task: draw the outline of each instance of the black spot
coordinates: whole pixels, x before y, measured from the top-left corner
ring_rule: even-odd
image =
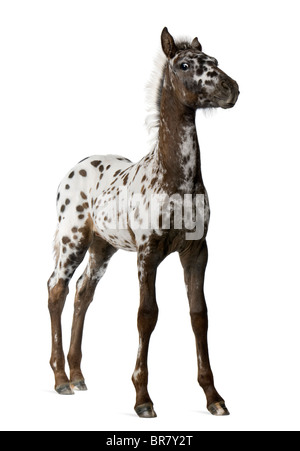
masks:
[[[84,161],[88,158],[90,157],[86,157],[80,161],[79,162],[78,164]]]
[[[69,175],[70,180],[72,177],[73,179],[74,173],[74,171],[72,171]]]
[[[130,160],[124,157],[118,157],[117,160],[131,162]]]
[[[79,174],[84,177],[88,176],[87,175],[87,174],[86,170],[83,169],[79,171]]]
[[[209,77],[217,77],[218,75],[219,74],[215,71],[210,71],[212,72],[207,72],[207,74],[205,74]]]
[[[98,167],[101,162],[101,160],[95,160],[91,162],[91,165],[95,166],[93,167]]]

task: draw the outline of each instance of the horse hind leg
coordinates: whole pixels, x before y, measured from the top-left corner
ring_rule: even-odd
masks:
[[[93,241],[89,249],[89,260],[84,272],[77,282],[74,306],[74,312],[70,348],[68,355],[68,361],[70,369],[70,379],[72,388],[82,391],[87,390],[84,377],[81,370],[81,365],[82,353],[81,349],[84,323],[86,312],[93,299],[96,287],[106,270],[109,261],[111,257],[117,250],[94,233]]]
[[[60,394],[68,395],[73,393],[67,376],[65,372],[65,359],[63,349],[61,317],[68,291],[68,285],[76,269],[82,261],[91,242],[92,234],[91,220],[88,219],[80,228],[74,227],[70,227],[65,224],[60,224],[56,234],[55,241],[56,265],[53,273],[48,281],[48,305],[51,321],[52,343],[52,348],[50,364],[55,376],[55,390]]]

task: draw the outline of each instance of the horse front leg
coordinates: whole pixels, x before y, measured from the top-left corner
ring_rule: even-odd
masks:
[[[135,410],[139,417],[146,418],[152,418],[157,416],[153,408],[153,403],[149,395],[147,386],[148,384],[148,367],[147,363],[149,343],[151,335],[156,325],[158,314],[158,307],[156,301],[155,289],[156,267],[148,266],[139,255],[138,259],[139,263],[140,301],[140,304],[138,312],[138,317],[137,321],[139,336],[139,346],[136,364],[134,372],[132,376],[132,381],[136,390],[136,399]]]
[[[207,407],[211,414],[221,416],[229,414],[224,401],[215,388],[213,375],[210,364],[207,339],[208,321],[207,308],[204,293],[204,278],[208,257],[208,253],[206,241],[200,243],[195,240],[188,251],[180,255],[181,262],[184,270],[185,283],[186,283],[190,308],[190,313],[192,326],[196,341],[197,358],[198,366],[198,381],[206,396],[207,402]]]

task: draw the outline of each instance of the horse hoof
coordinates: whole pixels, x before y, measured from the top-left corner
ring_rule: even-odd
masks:
[[[208,406],[208,410],[212,415],[219,416],[223,416],[230,415],[230,414],[226,406],[224,401],[219,401],[221,402],[216,402],[211,404]]]
[[[80,381],[75,381],[70,383],[71,386],[73,390],[82,391],[86,391],[88,390],[84,380],[78,380]]]
[[[65,383],[67,384],[58,385],[60,386],[55,387],[56,392],[61,395],[74,395],[74,393],[69,383]]]
[[[137,414],[140,418],[154,418],[157,416],[153,408],[153,404],[149,402],[148,402],[135,407],[135,410]]]

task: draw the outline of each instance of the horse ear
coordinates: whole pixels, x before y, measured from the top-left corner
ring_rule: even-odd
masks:
[[[168,59],[173,58],[178,50],[173,38],[169,32],[168,31],[167,27],[165,27],[162,32],[161,36],[161,40],[162,48]]]
[[[194,49],[198,49],[196,50],[202,51],[202,47],[197,37],[195,37],[191,44]]]

